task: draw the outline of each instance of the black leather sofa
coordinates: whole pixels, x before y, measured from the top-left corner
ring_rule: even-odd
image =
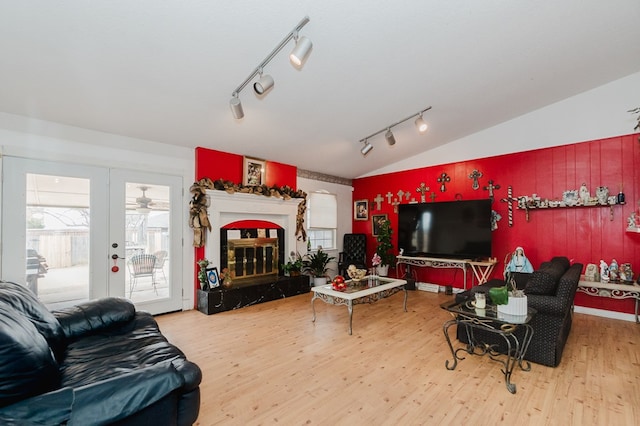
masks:
[[[582,270],[583,265],[579,263],[570,264],[569,260],[565,257],[554,257],[548,262],[544,262],[539,269],[530,274],[516,274],[517,287],[523,289],[527,296],[528,306],[538,310],[530,323],[534,330],[532,339],[524,358],[529,361],[548,366],[555,367],[560,363],[562,355],[572,324],[573,302]],[[473,299],[476,292],[483,292],[487,294],[487,299],[490,303],[489,288],[506,285],[503,280],[493,279],[486,283],[456,295],[456,301],[461,302]],[[494,334],[480,330],[475,330],[476,339],[495,346],[499,352],[503,353],[507,350],[504,341]],[[468,343],[463,327],[458,327],[457,338],[464,343]],[[516,330],[516,335],[522,338],[521,330]]]
[[[136,311],[132,303],[124,299],[106,298],[81,304],[68,309],[51,312],[23,285],[0,281],[0,425],[190,425],[196,421],[199,412],[201,371],[197,365],[189,361],[178,348],[170,344],[160,331],[156,322],[150,314]]]

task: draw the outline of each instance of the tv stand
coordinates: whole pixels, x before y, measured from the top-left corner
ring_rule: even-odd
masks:
[[[464,290],[466,290],[467,280],[467,269],[471,269],[479,284],[485,283],[490,277],[497,262],[495,259],[491,259],[482,261],[467,259],[456,259],[428,257],[397,256],[396,269],[398,276],[403,276],[400,269],[400,265],[406,265],[406,274],[410,274],[410,266],[420,267],[445,268],[461,269],[463,272],[463,284]],[[473,286],[475,280],[470,284]]]

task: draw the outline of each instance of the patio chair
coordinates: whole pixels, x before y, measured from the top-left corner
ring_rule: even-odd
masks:
[[[155,257],[156,255],[155,269],[160,271],[162,274],[163,278],[165,282],[167,281],[166,276],[164,270],[164,266],[168,256],[168,252],[163,250],[154,253]]]
[[[138,278],[143,277],[151,277],[153,289],[158,295],[155,279],[155,274],[156,256],[147,254],[133,255],[128,263],[131,281],[130,284],[130,292],[129,297],[131,298],[133,290],[134,290],[137,283]]]

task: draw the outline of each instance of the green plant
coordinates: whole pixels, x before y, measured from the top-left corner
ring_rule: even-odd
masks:
[[[386,265],[388,266],[393,264],[395,260],[395,256],[392,252],[393,248],[391,241],[392,230],[388,219],[381,219],[378,224],[378,233],[376,239],[378,244],[376,249],[376,253],[380,256],[381,261],[380,265]]]
[[[302,258],[299,253],[295,253],[292,251],[290,255],[288,263],[282,265],[282,268],[285,274],[291,275],[291,273],[301,272],[303,267],[303,262]]]
[[[206,269],[210,262],[206,259],[202,259],[197,262],[198,266],[199,264],[198,279],[202,290],[207,290],[209,289],[209,285],[207,276]]]
[[[328,269],[328,265],[331,261],[335,260],[335,257],[331,256],[327,253],[323,251],[321,247],[314,253],[310,253],[306,255],[303,261],[303,268],[305,273],[308,273],[315,277],[321,277],[326,276]]]

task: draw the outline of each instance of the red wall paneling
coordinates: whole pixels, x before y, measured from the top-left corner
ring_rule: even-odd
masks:
[[[492,277],[502,277],[504,257],[518,246],[524,247],[527,256],[535,267],[554,256],[566,256],[574,262],[598,264],[601,258],[609,264],[613,258],[619,263],[630,262],[637,276],[640,271],[640,235],[625,232],[627,218],[632,211],[640,211],[640,144],[636,134],[574,144],[416,169],[368,177],[354,180],[353,200],[367,199],[370,203],[370,214],[388,214],[393,229],[397,228],[397,215],[392,204],[388,203],[386,195],[389,191],[397,202],[399,190],[411,193],[410,197],[420,202],[420,193],[416,190],[422,181],[430,188],[426,200],[431,201],[429,193],[436,193],[435,202],[455,200],[456,194],[466,200],[488,197],[487,187],[489,179],[501,187],[495,190],[494,210],[503,217],[493,235],[493,255],[499,262]],[[513,197],[536,194],[542,198],[561,200],[564,191],[578,188],[585,182],[593,197],[598,186],[608,186],[611,195],[617,194],[622,184],[627,204],[604,207],[549,208],[530,211],[528,222],[524,210],[513,208],[513,227],[508,227],[508,203],[499,201],[507,196],[507,186],[513,186]],[[462,287],[462,273],[454,270],[418,269],[419,281]],[[575,302],[580,305],[629,313],[633,313],[633,303],[583,295],[578,295]],[[371,233],[371,218],[367,221],[353,221],[353,232],[368,233],[368,256],[369,262],[377,244]],[[482,173],[479,190],[472,190],[472,181],[468,176],[475,168]],[[437,179],[445,171],[452,179],[446,185],[446,191],[442,192]],[[376,210],[373,200],[380,193],[384,198],[380,210]],[[397,247],[397,239],[394,234],[393,243]],[[409,202],[405,197],[401,202]]]

